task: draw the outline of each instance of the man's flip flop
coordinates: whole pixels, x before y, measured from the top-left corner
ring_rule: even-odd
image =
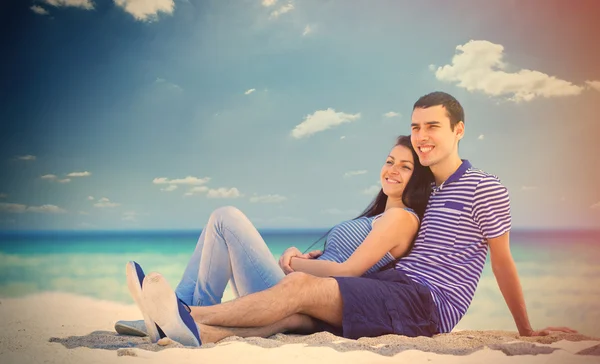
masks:
[[[133,261],[127,263],[126,269],[127,283],[129,291],[131,295],[141,312],[144,318],[145,334],[148,335],[153,343],[157,342],[160,338],[165,337],[165,335],[158,326],[147,314],[144,305],[142,295],[142,286],[145,276],[143,271],[140,265]],[[134,328],[133,332],[140,332]],[[119,332],[116,324],[115,329]]]
[[[178,298],[164,277],[158,273],[153,272],[146,276],[143,282],[142,294],[146,313],[163,330],[167,337],[185,346],[200,346],[201,342],[198,328],[190,314],[184,305]]]

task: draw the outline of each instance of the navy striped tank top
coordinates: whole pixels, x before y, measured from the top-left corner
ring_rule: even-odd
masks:
[[[327,237],[325,250],[318,260],[334,261],[340,263],[346,261],[366,238],[372,229],[372,225],[375,220],[383,215],[384,213],[370,217],[363,217],[356,219],[343,222],[335,226],[330,232]],[[388,251],[377,263],[365,272],[366,274],[375,272],[391,262],[396,260]],[[415,212],[409,208],[404,209],[417,216]]]

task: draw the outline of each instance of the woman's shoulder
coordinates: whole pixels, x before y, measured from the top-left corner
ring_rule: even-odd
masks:
[[[419,217],[413,209],[406,207],[391,207],[382,213],[378,215],[374,216],[374,217],[371,223],[372,225],[379,219],[384,216],[390,216],[394,218],[402,219],[407,217],[416,219],[417,223],[421,222],[420,221]]]

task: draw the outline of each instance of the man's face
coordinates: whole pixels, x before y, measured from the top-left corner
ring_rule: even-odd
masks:
[[[434,166],[447,160],[454,155],[458,156],[458,141],[462,138],[464,131],[464,125],[462,121],[456,124],[453,131],[450,127],[450,121],[445,108],[441,105],[424,108],[417,108],[413,111],[411,125],[411,142],[419,157],[420,163],[425,166]]]

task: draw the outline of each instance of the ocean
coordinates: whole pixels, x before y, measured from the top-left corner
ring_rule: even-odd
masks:
[[[139,262],[147,273],[154,271],[162,273],[174,288],[177,284],[199,237],[199,231],[30,231],[0,231],[0,297],[20,297],[46,291],[57,291],[77,294],[100,299],[133,304],[125,283],[125,265],[130,259]],[[511,250],[518,269],[530,320],[535,329],[551,326],[567,326],[587,335],[600,337],[600,231],[512,231],[511,236]],[[455,329],[482,329],[517,330],[494,278],[488,256],[488,261],[469,310]],[[304,251],[327,231],[315,230],[261,230],[260,232],[276,259],[288,246],[295,246]],[[224,300],[234,298],[230,290],[225,293]],[[322,240],[314,249],[323,248]]]

